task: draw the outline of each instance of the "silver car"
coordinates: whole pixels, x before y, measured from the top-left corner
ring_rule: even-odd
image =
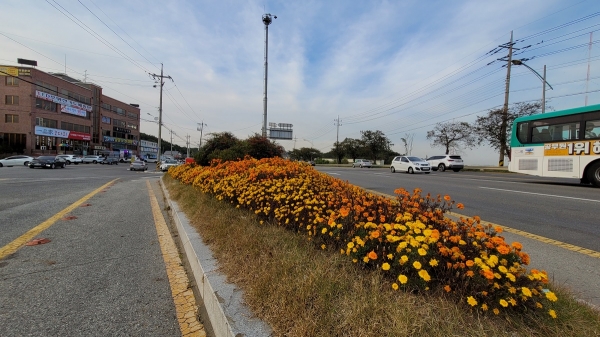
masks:
[[[370,168],[372,167],[372,165],[371,161],[364,159],[357,159],[353,162],[352,166],[353,168],[357,167],[361,168],[365,167]]]
[[[0,167],[7,166],[5,167],[20,166],[24,165],[27,166],[34,159],[33,157],[24,155],[14,155],[16,156],[5,157],[7,158],[0,159]]]
[[[431,172],[431,168],[430,164],[426,161],[418,157],[410,156],[396,156],[392,161],[390,168],[391,172],[393,173],[397,171],[403,172],[407,172],[412,174],[417,173],[424,173],[428,174]]]

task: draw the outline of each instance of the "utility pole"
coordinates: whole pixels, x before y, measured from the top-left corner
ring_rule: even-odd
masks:
[[[500,47],[509,49],[508,57],[506,83],[505,94],[505,98],[503,110],[501,127],[500,134],[500,145],[499,162],[498,166],[504,166],[504,160],[506,149],[506,138],[508,119],[509,92],[510,82],[510,74],[511,70],[512,58],[513,49],[518,51],[518,48],[514,48],[513,37],[513,33],[511,30],[511,38],[509,43],[498,46]],[[497,60],[504,60],[504,58]]]
[[[267,89],[268,67],[268,27],[272,22],[272,18],[276,19],[277,16],[267,13],[262,16],[262,20],[265,26],[265,55],[264,66],[265,70],[264,75],[264,93],[263,106],[264,110],[263,115],[263,119],[262,136],[266,138],[267,136]]]
[[[173,139],[172,141],[173,133],[174,133],[171,129],[170,131],[170,135],[171,133],[170,140],[171,140],[170,143],[170,147],[171,155],[173,155]]]
[[[164,76],[163,73],[163,65],[161,62],[161,71],[160,75],[152,74],[148,74],[155,79],[159,78],[160,94],[159,116],[159,122],[158,143],[158,160],[160,163],[160,159],[162,154],[161,142],[162,116],[162,98],[163,86],[164,84],[163,79],[166,78],[173,80],[170,76]],[[156,87],[156,85],[153,86]]]
[[[201,123],[197,123],[197,131],[200,131],[199,147],[199,151],[202,144],[202,140],[203,126],[207,126],[207,124],[203,123],[203,120]]]
[[[588,104],[588,91],[589,87],[590,71],[590,61],[592,46],[592,42],[593,32],[590,32],[590,40],[588,50],[588,63],[587,72],[586,89],[585,102],[585,106],[589,105]]]
[[[336,136],[336,151],[339,152],[339,126],[341,125],[341,121],[339,118],[339,114],[337,118],[337,119],[334,120],[337,127]],[[338,164],[340,163],[338,157]],[[337,157],[337,154],[336,155]]]

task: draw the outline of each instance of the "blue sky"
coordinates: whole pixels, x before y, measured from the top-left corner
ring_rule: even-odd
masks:
[[[184,146],[187,134],[195,145],[201,136],[195,124],[205,122],[203,136],[216,132],[230,131],[241,139],[261,131],[263,117],[264,29],[261,17],[265,12],[277,15],[269,31],[268,122],[293,124],[295,141],[277,141],[287,149],[313,146],[324,152],[330,150],[337,137],[335,118],[340,117],[339,139],[360,137],[360,130],[381,130],[393,141],[395,151],[404,152],[400,138],[414,134],[412,154],[423,157],[443,153],[443,148],[432,148],[425,136],[437,123],[447,121],[473,121],[475,117],[503,104],[506,70],[499,61],[487,64],[505,55],[504,51],[489,56],[485,53],[508,41],[513,30],[517,48],[528,47],[517,58],[532,58],[526,63],[540,73],[547,64],[547,80],[555,89],[547,91],[548,105],[558,110],[584,105],[587,87],[588,104],[600,104],[600,45],[596,41],[589,53],[590,31],[594,41],[600,40],[600,1],[558,0],[416,1],[218,1],[5,0],[0,15],[0,63],[11,65],[19,58],[38,60],[38,69],[49,72],[66,72],[73,77],[90,81],[102,86],[105,94],[128,103],[139,103],[142,110],[141,132],[158,135],[158,127],[151,116],[158,116],[159,93],[148,73],[160,74],[160,63],[164,63],[164,72],[175,80],[166,82],[163,99],[163,121],[174,133],[173,142]],[[512,67],[510,103],[541,99],[542,82],[525,67]],[[474,150],[458,150],[469,165],[496,165],[499,154],[484,145]],[[170,133],[163,129],[163,138],[170,139]],[[586,80],[589,58],[590,80]]]

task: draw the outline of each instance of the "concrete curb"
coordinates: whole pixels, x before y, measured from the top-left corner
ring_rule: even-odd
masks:
[[[177,203],[171,200],[168,192],[160,180],[160,185],[166,197],[170,213],[175,223],[178,235],[183,248],[183,253],[188,262],[193,275],[189,275],[195,285],[203,303],[199,303],[208,319],[210,328],[216,337],[258,336],[272,336],[272,331],[268,324],[257,318],[243,302],[243,291],[234,285],[226,281],[226,277],[217,271],[218,266],[212,252],[189,222],[186,216],[180,209]]]

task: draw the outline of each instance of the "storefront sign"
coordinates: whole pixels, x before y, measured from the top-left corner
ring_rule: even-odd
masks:
[[[103,146],[99,146],[97,145],[93,147],[93,149],[98,150],[104,150],[107,148]]]
[[[19,74],[18,68],[14,67],[0,67],[0,76],[8,76],[8,75],[17,77]]]
[[[89,141],[91,140],[91,136],[92,135],[74,131],[70,131],[69,136],[68,138],[71,139],[78,140]]]
[[[79,132],[59,129],[49,128],[39,126],[35,126],[35,135],[54,137],[66,139],[89,141],[91,140],[91,135]]]
[[[69,106],[61,105],[61,112],[67,113],[83,117],[86,117],[86,111],[73,107]]]
[[[113,131],[119,132],[122,133],[131,133],[131,130],[123,128],[117,127],[113,127]]]
[[[59,104],[77,108],[83,110],[90,112],[92,111],[92,106],[78,102],[67,99],[50,94],[40,91],[36,90],[36,98],[40,98],[41,99],[50,101]]]
[[[137,146],[139,142],[137,140],[133,140],[115,137],[105,136],[103,136],[103,142],[107,143],[111,143],[126,144]]]

